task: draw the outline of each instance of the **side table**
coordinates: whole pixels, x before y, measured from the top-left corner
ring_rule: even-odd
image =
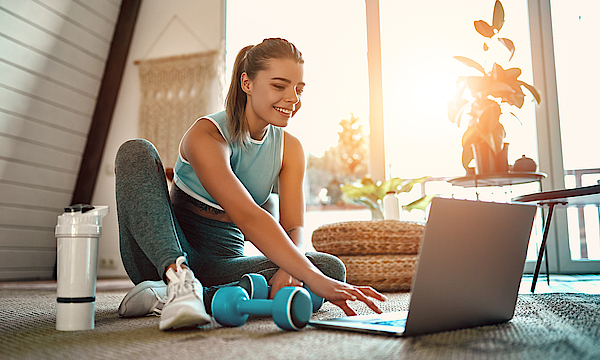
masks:
[[[514,185],[535,182],[541,182],[546,177],[546,173],[536,172],[514,172],[510,171],[508,172],[473,175],[469,175],[462,177],[452,178],[447,181],[456,186],[467,187],[494,186],[501,186]]]
[[[517,202],[535,202],[540,206],[548,206],[549,208],[542,239],[540,250],[538,256],[531,289],[532,294],[535,290],[536,283],[539,275],[540,268],[546,245],[549,227],[552,217],[554,208],[558,205],[562,206],[579,205],[600,205],[600,185],[592,185],[594,186],[581,187],[568,189],[540,192],[521,196],[511,199]],[[548,266],[546,268],[548,273]]]

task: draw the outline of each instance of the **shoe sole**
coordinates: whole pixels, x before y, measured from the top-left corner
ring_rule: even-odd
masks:
[[[193,309],[186,307],[181,307],[177,312],[175,316],[165,319],[164,312],[159,325],[159,330],[169,330],[202,326],[211,323],[211,318],[207,313],[202,314]]]

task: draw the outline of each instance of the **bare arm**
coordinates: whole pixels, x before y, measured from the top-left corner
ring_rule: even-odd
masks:
[[[300,143],[296,138],[285,132],[282,167],[279,176],[279,197],[280,223],[290,239],[296,246],[300,252],[304,252],[305,247],[303,234],[304,226],[304,215],[305,207],[303,189],[303,182],[305,170],[305,161],[304,152]],[[269,282],[273,287],[271,294],[272,297],[280,288],[287,286],[301,286],[302,282],[295,278],[282,268],[273,277]]]
[[[294,191],[288,192],[285,180],[282,189],[282,226],[278,224],[272,216],[254,202],[251,196],[232,171],[229,162],[229,147],[212,122],[200,120],[192,127],[184,139],[182,145],[182,155],[189,161],[202,184],[248,239],[272,261],[293,277],[308,284],[314,293],[331,301],[341,307],[348,314],[354,313],[346,304],[347,300],[362,300],[375,311],[381,312],[368,296],[383,300],[383,296],[368,287],[355,287],[326,277],[300,252],[283,227],[294,228],[298,225],[303,225],[303,215],[298,219],[297,210],[289,211],[287,196],[294,197]],[[286,169],[281,169],[286,179]],[[292,233],[292,238],[299,239],[296,235]]]

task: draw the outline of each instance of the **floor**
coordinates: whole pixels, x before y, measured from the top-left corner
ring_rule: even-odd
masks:
[[[550,275],[550,283],[548,286],[546,276],[541,274],[536,285],[535,293],[577,293],[600,294],[600,274],[582,275]],[[23,289],[56,291],[56,281],[29,281],[27,282],[0,282],[0,291],[5,290],[16,290]],[[97,291],[120,290],[127,291],[133,287],[132,282],[128,279],[99,279],[97,282]],[[530,290],[532,282],[532,275],[523,275],[519,292],[521,294],[531,294]]]
[[[548,284],[546,275],[543,274],[539,276],[535,289],[535,293],[577,293],[600,294],[600,274],[570,275],[562,275],[550,274],[550,284]],[[521,294],[530,294],[533,277],[532,275],[523,275],[519,292]]]

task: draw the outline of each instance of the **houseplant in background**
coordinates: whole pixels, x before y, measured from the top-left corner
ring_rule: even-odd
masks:
[[[423,183],[430,177],[424,177],[416,179],[402,179],[398,177],[390,179],[384,182],[375,182],[369,177],[364,177],[360,184],[344,184],[340,186],[345,198],[352,202],[363,204],[371,211],[372,219],[384,219],[385,210],[384,205],[384,199],[386,195],[391,196],[401,193],[407,193],[411,191],[414,185]],[[424,210],[431,201],[434,195],[426,195],[406,205],[401,206],[403,210],[410,211],[414,209]]]
[[[503,108],[523,107],[525,95],[522,88],[527,89],[539,104],[540,96],[537,90],[532,86],[518,79],[522,70],[516,67],[505,69],[494,61],[487,69],[476,61],[462,56],[453,57],[466,65],[479,71],[482,75],[461,77],[457,81],[458,89],[456,95],[448,104],[448,118],[459,126],[463,117],[468,118],[468,126],[462,138],[462,165],[468,172],[470,163],[474,158],[476,162],[475,173],[487,173],[507,171],[508,165],[506,157],[507,149],[504,139],[506,135],[504,127],[500,121],[500,117],[503,113]],[[492,24],[479,20],[474,22],[475,30],[484,37],[483,51],[488,55],[491,47],[501,45],[508,50],[508,63],[512,58],[515,52],[515,44],[509,39],[498,35],[504,24],[504,9],[500,1],[495,1]],[[465,94],[467,89],[471,94]],[[516,117],[514,113],[509,113]]]

